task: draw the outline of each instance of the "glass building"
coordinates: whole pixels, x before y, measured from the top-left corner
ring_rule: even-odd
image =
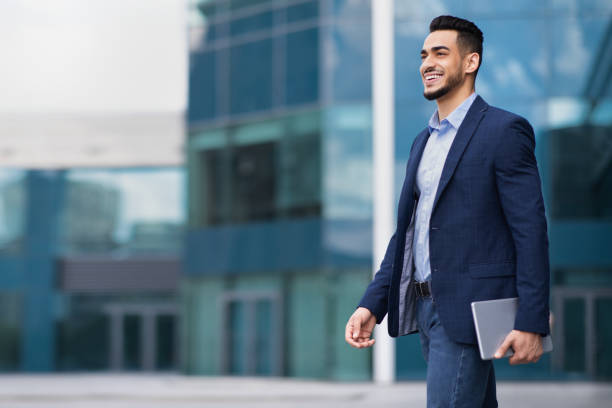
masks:
[[[163,370],[178,368],[179,309],[177,300],[183,238],[185,189],[184,169],[176,167],[153,168],[34,170],[0,169],[0,302],[3,312],[0,318],[0,371]]]
[[[355,7],[332,1],[202,1],[192,3],[189,103],[188,174],[189,196],[184,285],[185,328],[184,359],[189,374],[284,375],[308,377],[365,379],[370,377],[370,355],[347,349],[343,339],[344,322],[371,276],[371,198],[370,15],[366,0]]]
[[[202,0],[190,2],[190,67],[188,129],[188,209],[182,297],[182,351],[184,371],[195,374],[278,375],[335,379],[371,379],[371,351],[353,350],[343,340],[343,328],[371,277],[372,241],[371,17],[370,0]],[[439,14],[453,14],[475,21],[485,34],[484,54],[475,89],[487,102],[525,116],[534,126],[550,231],[555,351],[535,365],[514,367],[498,363],[499,378],[556,378],[599,379],[612,377],[612,353],[603,345],[612,343],[612,326],[606,317],[612,310],[612,106],[610,83],[612,68],[612,6],[605,0],[547,0],[538,2],[430,1],[395,0],[396,191],[398,195],[411,144],[436,107],[422,97],[419,53],[431,19]],[[417,335],[397,339],[396,372],[397,379],[424,378],[425,368]]]

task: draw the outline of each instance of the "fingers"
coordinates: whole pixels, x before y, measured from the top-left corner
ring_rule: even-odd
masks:
[[[354,340],[358,338],[360,333],[361,328],[361,324],[360,320],[354,317],[350,319],[350,322],[352,326],[352,339]]]
[[[517,335],[516,335],[512,346],[515,352],[513,356],[509,360],[509,364],[514,365],[532,363],[538,362],[543,353],[541,336],[539,334],[517,331]]]
[[[375,340],[370,338],[371,334],[371,330],[365,330],[361,328],[361,324],[358,318],[352,316],[346,326],[345,331],[345,341],[350,345],[355,348],[364,348],[371,347],[375,342]]]
[[[512,332],[511,332],[505,339],[504,341],[497,351],[494,356],[497,359],[503,358],[503,357],[511,346],[512,346],[514,339]]]
[[[536,361],[540,358],[537,358],[533,355],[522,353],[515,353],[509,360],[510,365],[515,365],[531,363],[538,362]]]

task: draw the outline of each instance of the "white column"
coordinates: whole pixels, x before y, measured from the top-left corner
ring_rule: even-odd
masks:
[[[373,267],[376,272],[384,256],[387,245],[394,229],[394,218],[393,214],[394,204],[394,52],[394,35],[393,0],[372,0],[372,44],[373,146]],[[374,380],[378,383],[389,383],[395,380],[395,343],[387,333],[387,321],[386,317],[382,324],[377,326],[375,330],[376,341],[373,352],[374,356]]]

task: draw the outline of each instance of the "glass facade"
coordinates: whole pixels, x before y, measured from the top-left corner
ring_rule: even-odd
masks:
[[[165,252],[176,253],[180,251],[184,217],[185,185],[183,170],[178,168],[162,169],[138,169],[129,170],[69,170],[65,178],[67,182],[63,207],[61,215],[60,250],[64,254],[79,253],[156,253]]]
[[[130,169],[0,170],[0,302],[3,312],[0,322],[0,371],[164,370],[178,368],[178,286],[186,207],[186,183],[183,168],[154,167]]]
[[[183,304],[188,373],[271,374],[347,379],[371,378],[369,352],[349,350],[337,330],[343,327],[370,278],[372,198],[371,37],[371,0],[299,0],[235,1],[191,1],[188,170],[189,200]],[[519,1],[500,4],[479,0],[395,1],[395,185],[399,195],[410,147],[436,107],[422,97],[419,53],[433,16],[453,14],[475,21],[484,33],[484,54],[475,89],[488,103],[527,117],[534,129],[549,223],[555,350],[536,365],[519,367],[498,364],[499,378],[610,379],[611,356],[602,347],[612,334],[606,319],[612,299],[612,185],[612,107],[610,78],[612,55],[612,6],[604,0],[573,0]],[[397,339],[397,379],[423,379],[425,368],[417,335]],[[284,346],[273,350],[257,329],[248,337],[248,328],[271,325],[276,307],[284,312],[283,324],[270,330]],[[219,310],[219,299],[228,299],[226,311],[205,324],[197,316],[203,310]],[[269,306],[253,306],[252,297],[269,296]],[[307,337],[310,332],[326,332],[325,339]],[[208,351],[197,347],[203,340],[212,345]]]
[[[213,129],[192,133],[190,140],[190,162],[191,169],[190,192],[191,226],[219,225],[295,217],[320,216],[321,200],[320,173],[321,143],[320,114],[316,112],[305,112],[280,118],[234,125],[220,129]]]
[[[341,341],[341,328],[370,277],[371,249],[371,142],[369,1],[276,0],[272,1],[201,1],[192,3],[190,71],[188,165],[189,204],[184,289],[186,371],[192,373],[249,375],[282,375],[323,378],[369,379],[370,354],[347,349]],[[201,321],[197,316],[207,310],[218,311],[212,322]],[[205,351],[198,346],[204,338],[212,346]]]
[[[25,172],[20,170],[12,170],[8,169],[0,172],[0,251],[5,253],[10,252],[18,252],[23,245],[23,241],[25,226],[25,187],[24,178]]]
[[[552,309],[555,321],[553,334],[556,350],[536,365],[528,367],[510,367],[504,363],[497,365],[498,377],[505,378],[541,377],[549,378],[610,378],[610,356],[599,345],[612,335],[605,323],[612,297],[612,220],[610,216],[612,172],[612,112],[610,102],[610,81],[612,46],[612,5],[603,1],[549,1],[536,2],[513,2],[501,4],[482,1],[439,1],[434,4],[417,1],[395,1],[396,99],[396,161],[405,164],[413,138],[426,124],[436,105],[422,99],[422,86],[418,73],[419,61],[417,54],[428,31],[429,20],[440,14],[458,15],[475,22],[484,32],[483,62],[476,82],[476,90],[488,103],[522,115],[530,121],[536,133],[536,153],[542,178],[548,218],[552,277]],[[398,342],[398,378],[416,378],[422,373],[423,365],[410,362],[418,357],[415,341],[402,337]],[[396,185],[400,186],[403,176],[403,166],[397,165]]]

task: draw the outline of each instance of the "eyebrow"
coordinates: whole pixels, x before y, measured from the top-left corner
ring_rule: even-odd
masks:
[[[445,50],[450,51],[450,48],[445,46],[435,46],[431,48],[432,53],[433,52],[441,50]],[[422,54],[426,54],[428,52],[424,49],[422,49],[420,53]]]

